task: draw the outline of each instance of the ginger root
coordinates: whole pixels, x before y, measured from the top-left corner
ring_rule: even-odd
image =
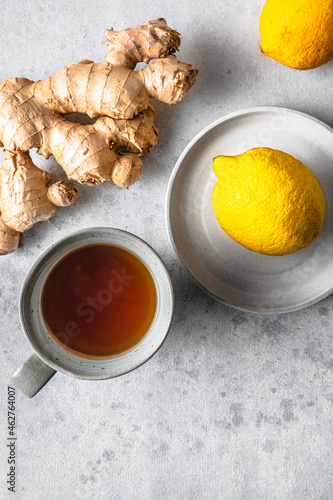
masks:
[[[4,147],[6,154],[4,163],[0,170],[0,254],[12,252],[17,246],[19,234],[38,222],[47,220],[54,215],[56,206],[68,206],[74,202],[76,189],[63,182],[57,182],[49,186],[51,175],[34,165],[29,155],[29,149],[36,148],[46,159],[52,155],[63,168],[69,179],[90,185],[95,185],[111,180],[120,187],[128,187],[138,180],[142,165],[140,155],[154,147],[158,140],[158,131],[154,124],[155,113],[150,101],[150,97],[169,104],[180,102],[192,86],[199,71],[189,64],[180,62],[173,54],[180,46],[180,36],[178,32],[168,27],[165,20],[160,18],[129,29],[119,31],[107,30],[107,56],[103,64],[87,60],[69,64],[47,79],[35,82],[24,78],[5,79],[0,86],[0,146]],[[84,113],[91,118],[97,118],[94,124],[84,125],[67,120],[64,115],[71,113]],[[135,71],[136,64],[140,62],[148,63],[153,59],[157,59],[139,71]]]

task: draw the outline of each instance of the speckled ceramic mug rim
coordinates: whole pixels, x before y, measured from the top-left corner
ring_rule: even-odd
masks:
[[[174,297],[171,279],[165,264],[155,250],[147,243],[136,235],[120,229],[104,227],[93,227],[77,231],[55,242],[38,257],[29,271],[23,284],[20,299],[20,317],[23,330],[29,343],[34,351],[42,361],[55,370],[71,377],[88,380],[99,380],[113,378],[129,372],[140,366],[152,357],[162,345],[170,328],[172,320],[174,303]],[[117,356],[105,357],[83,357],[73,351],[69,353],[67,349],[49,333],[41,317],[40,301],[43,285],[51,269],[63,258],[73,250],[91,244],[100,243],[122,246],[141,258],[150,271],[154,279],[157,293],[157,307],[155,317],[150,327],[141,342],[132,349]]]

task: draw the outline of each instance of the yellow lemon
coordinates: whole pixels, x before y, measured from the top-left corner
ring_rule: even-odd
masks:
[[[260,20],[261,50],[266,55],[289,67],[302,70],[315,68],[328,62],[333,59],[333,0],[267,0],[262,12]]]
[[[268,148],[258,147],[236,156],[217,156],[213,162],[213,167],[218,180],[213,190],[212,202],[215,215],[222,229],[232,238],[240,244],[250,250],[269,255],[282,255],[289,254],[309,245],[312,241],[320,235],[325,214],[325,202],[322,190],[316,179],[309,169],[300,161],[285,152]]]

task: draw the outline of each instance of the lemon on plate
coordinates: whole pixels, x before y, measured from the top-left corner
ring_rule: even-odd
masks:
[[[267,0],[262,12],[260,20],[261,49],[264,54],[291,68],[303,70],[315,68],[333,60],[333,0]]]
[[[321,232],[325,214],[325,202],[322,190],[314,175],[301,161],[282,151],[258,146],[238,156],[218,156],[214,158],[213,167],[218,180],[213,190],[212,202],[215,215],[222,229],[238,243],[250,250],[273,256],[289,254],[309,245]]]

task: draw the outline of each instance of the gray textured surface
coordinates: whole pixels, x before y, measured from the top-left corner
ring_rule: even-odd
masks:
[[[145,161],[142,178],[131,190],[123,191],[109,184],[95,188],[80,187],[77,203],[71,208],[59,210],[51,222],[37,225],[22,238],[20,248],[14,255],[0,259],[1,291],[1,384],[0,497],[30,500],[98,499],[103,500],[329,500],[333,498],[332,454],[332,421],[333,399],[332,296],[312,307],[292,314],[267,316],[243,313],[216,303],[193,285],[180,266],[168,242],[164,219],[164,201],[168,178],[177,158],[190,139],[211,121],[229,112],[250,106],[273,105],[289,107],[309,113],[333,126],[332,76],[333,64],[302,73],[287,69],[264,57],[259,50],[258,20],[264,1],[178,1],[175,8],[168,2],[100,0],[89,2],[59,0],[55,2],[1,1],[1,56],[0,79],[18,75],[40,80],[72,60],[104,58],[105,46],[101,45],[105,28],[132,26],[151,18],[162,16],[183,34],[183,42],[179,57],[198,66],[200,73],[196,86],[183,103],[171,108],[158,103],[156,107],[161,137],[159,144]],[[20,329],[17,302],[24,276],[38,254],[57,238],[64,236],[73,229],[93,225],[110,225],[132,231],[146,240],[159,252],[171,271],[176,293],[175,319],[167,340],[156,356],[136,371],[115,380],[93,383],[79,381],[57,374],[32,401],[17,394],[18,477],[16,495],[6,492],[5,399],[9,377],[31,351]],[[33,156],[37,164],[61,175],[55,161]]]

